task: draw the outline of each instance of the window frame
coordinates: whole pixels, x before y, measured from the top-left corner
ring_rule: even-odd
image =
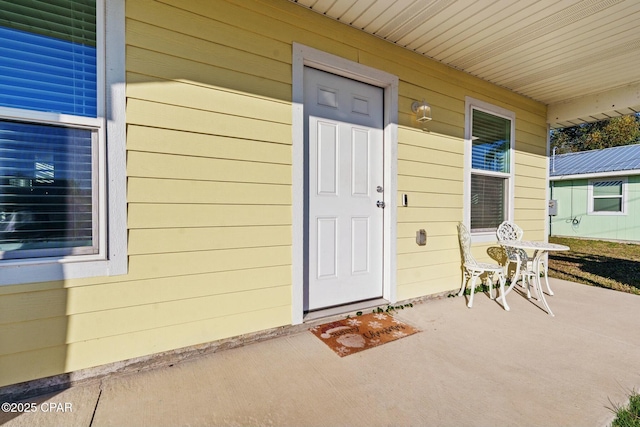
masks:
[[[588,195],[588,215],[619,216],[623,216],[627,215],[627,199],[628,201],[627,193],[628,181],[627,177],[614,177],[610,178],[597,178],[589,179],[587,191]],[[598,211],[594,210],[594,202],[595,198],[606,198],[604,197],[594,197],[594,193],[593,189],[595,184],[602,182],[611,182],[613,181],[621,181],[622,188],[621,189],[621,195],[616,197],[621,199],[621,211]]]
[[[98,138],[97,151],[98,207],[97,219],[98,237],[98,253],[93,255],[71,255],[36,258],[8,259],[0,261],[0,285],[5,285],[52,281],[88,277],[127,274],[126,181],[125,80],[125,9],[124,0],[96,0],[97,44],[97,118],[76,116],[4,107],[0,107],[0,118],[38,124],[66,125],[95,130]]]
[[[506,109],[484,101],[467,96],[465,100],[465,127],[464,172],[464,206],[463,221],[470,231],[472,242],[488,242],[496,240],[496,230],[484,231],[472,231],[471,226],[471,175],[481,175],[491,177],[505,178],[505,207],[504,220],[513,221],[514,215],[515,160],[515,149],[516,131],[515,127],[516,117],[515,112]],[[473,113],[475,109],[510,121],[510,131],[508,172],[497,172],[472,168],[472,152],[473,146],[472,139]]]

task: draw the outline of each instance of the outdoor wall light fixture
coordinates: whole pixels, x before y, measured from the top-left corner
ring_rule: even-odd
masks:
[[[421,101],[416,101],[412,103],[411,107],[412,111],[416,114],[416,120],[423,125],[423,129],[425,129],[426,122],[432,120],[431,113],[431,108],[429,104],[428,105],[424,99]]]

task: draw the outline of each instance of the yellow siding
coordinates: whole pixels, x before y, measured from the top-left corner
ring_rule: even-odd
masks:
[[[460,287],[460,254],[455,227],[463,214],[465,96],[471,96],[516,112],[516,220],[531,238],[544,238],[546,123],[544,106],[282,0],[265,1],[251,0],[126,0],[127,146],[129,269],[128,275],[0,287],[0,386],[291,324],[292,303],[292,42],[298,42],[399,76],[397,211],[397,295],[400,300],[454,290]],[[410,103],[424,98],[433,106],[433,119],[425,132],[416,126]],[[415,232],[423,228],[428,234],[426,247],[415,244]],[[486,260],[486,246],[476,246],[473,253]],[[401,195],[408,194],[409,207],[400,207]]]
[[[290,206],[264,205],[217,205],[183,204],[179,205],[171,204],[145,204],[130,205],[129,212],[129,223],[131,228],[158,228],[222,226],[291,225],[291,210]]]
[[[169,254],[157,254],[132,256],[130,263],[130,274],[135,277],[152,277],[187,276],[191,274],[199,274],[220,271],[259,268],[276,265],[286,265],[290,263],[291,253],[290,247],[264,247],[262,248],[248,248],[213,251],[203,251],[192,253],[185,252]]]
[[[222,159],[216,159],[149,153],[144,153],[129,151],[127,173],[131,177],[142,177],[202,181],[220,181],[261,183],[282,184],[290,184],[291,178],[291,169],[288,165],[260,163]]]
[[[290,226],[248,226],[244,227],[218,227],[191,229],[178,228],[170,229],[147,229],[132,230],[130,234],[131,242],[137,242],[129,247],[130,255],[143,254],[181,252],[221,249],[230,249],[248,247],[267,247],[276,245],[287,246],[291,245],[292,235]]]
[[[289,306],[291,291],[289,285],[255,290],[249,293],[231,293],[191,299],[180,299],[172,301],[79,314],[51,319],[44,319],[18,323],[0,333],[0,338],[5,345],[7,353],[16,353],[51,346],[61,342],[70,343],[101,339],[108,337],[166,328],[176,324],[191,324],[229,317],[241,312],[253,312],[271,308],[271,301],[281,301],[283,306]]]
[[[127,70],[134,73],[148,75],[152,78],[160,78],[192,83],[201,86],[209,85],[243,92],[249,94],[255,94],[259,96],[282,100],[291,98],[291,85],[287,83],[270,81],[258,75],[250,74],[243,74],[237,71],[224,68],[218,68],[209,64],[191,61],[180,58],[166,56],[153,51],[142,49],[131,45],[127,50]]]
[[[68,314],[90,313],[95,311],[108,310],[174,301],[181,299],[192,299],[203,298],[214,295],[249,292],[256,290],[286,286],[290,286],[290,269],[288,265],[247,269],[249,270],[225,270],[216,272],[193,275],[187,281],[180,277],[170,277],[155,279],[147,279],[134,282],[118,283],[102,286],[97,289],[90,287],[79,287],[69,290],[68,303]]]
[[[291,319],[290,306],[285,305],[261,310],[246,312],[242,311],[232,315],[223,317],[216,317],[199,322],[172,325],[168,327],[142,331],[109,337],[99,340],[93,340],[73,343],[68,346],[67,365],[66,370],[76,370],[94,366],[94,363],[101,364],[109,363],[113,360],[121,360],[193,345],[240,335],[255,331],[256,325],[260,325],[260,329],[267,329],[290,323]]]
[[[196,82],[188,82],[176,81],[168,82],[163,79],[129,72],[127,76],[128,87],[126,91],[127,97],[154,102],[168,102],[173,105],[240,116],[256,117],[266,121],[290,124],[292,119],[290,103],[257,96],[253,94],[247,94],[218,87],[211,86]]]
[[[398,256],[397,268],[401,270],[414,268],[426,265],[439,264],[443,264],[459,258],[459,248],[448,249],[444,248],[439,250],[432,250],[428,252],[421,252],[399,253]],[[406,241],[405,245],[415,247],[415,241],[413,239]],[[430,245],[434,244],[433,239],[430,239]]]
[[[67,347],[64,341],[60,341],[58,345],[54,347],[42,347],[38,350],[0,355],[0,366],[2,366],[2,385],[8,385],[18,383],[34,379],[42,378],[60,374],[60,373],[69,372],[66,368],[66,361],[68,356]]]
[[[269,163],[274,164],[291,164],[291,152],[290,141],[286,141],[287,145],[277,144],[259,141],[193,133],[186,138],[183,132],[167,129],[147,128],[142,126],[128,125],[127,144],[129,150],[136,151],[173,154],[222,159],[229,159]]]
[[[207,203],[222,204],[262,204],[291,205],[291,193],[288,185],[282,185],[262,183],[258,184],[253,182],[242,183],[237,182],[203,181],[175,180],[130,177],[129,182],[129,197],[147,203],[178,203],[182,204],[197,203],[207,199]]]
[[[149,101],[131,99],[127,100],[127,123],[162,128],[166,127],[187,133],[200,133],[231,137],[282,143],[291,139],[291,127],[285,123],[266,122],[258,118],[233,116],[215,112],[196,110],[185,107],[164,105]]]

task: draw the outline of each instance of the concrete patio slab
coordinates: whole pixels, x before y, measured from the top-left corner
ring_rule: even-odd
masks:
[[[532,301],[515,292],[508,295],[509,312],[483,294],[477,294],[471,310],[462,297],[431,300],[400,311],[396,316],[421,329],[420,333],[366,351],[341,358],[308,331],[207,355],[165,368],[105,378],[99,383],[75,387],[52,396],[42,397],[47,401],[69,401],[83,414],[25,414],[4,420],[6,426],[30,425],[129,426],[389,426],[608,426],[613,418],[611,404],[625,404],[631,389],[640,389],[640,297],[558,280],[550,281],[555,294],[547,299],[556,317],[549,316]],[[89,418],[83,412],[94,407]]]
[[[10,402],[16,403],[15,408],[3,409],[0,413],[0,425],[5,426],[23,427],[46,426],[90,426],[92,419],[100,394],[100,384],[96,382],[78,387],[72,387],[56,393],[46,394],[20,402]],[[18,409],[29,411],[21,414]]]

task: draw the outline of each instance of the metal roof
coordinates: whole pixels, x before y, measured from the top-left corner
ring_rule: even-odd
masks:
[[[570,126],[640,111],[640,33],[637,26],[640,21],[640,0],[352,0],[289,0],[297,4],[430,58],[548,105],[548,121],[552,128]]]
[[[640,174],[640,144],[634,144],[595,150],[564,154],[553,156],[548,160],[550,161],[549,172],[550,178],[573,178],[577,175],[621,175],[621,172],[632,172],[635,174]]]

